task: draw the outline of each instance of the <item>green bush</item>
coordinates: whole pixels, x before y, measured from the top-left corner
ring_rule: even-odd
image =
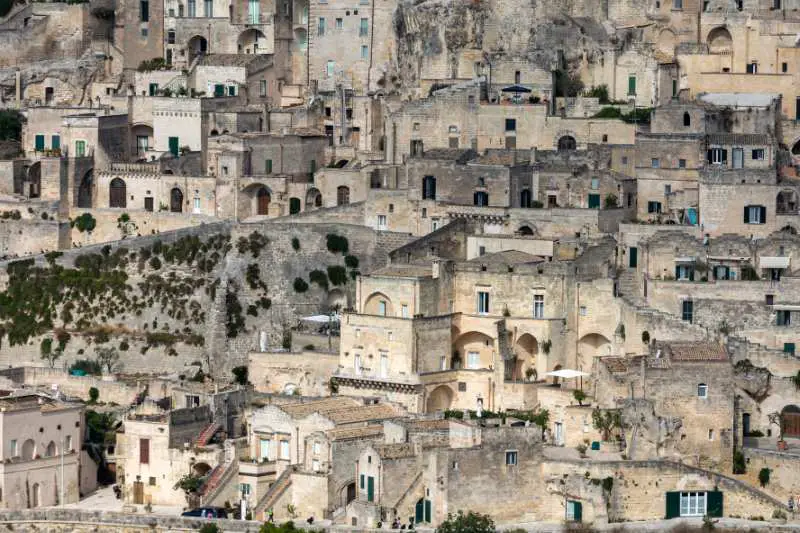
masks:
[[[738,475],[746,473],[746,461],[744,456],[741,451],[735,451],[733,457],[733,473]]]
[[[158,270],[161,268],[162,264],[159,258],[155,256],[152,256],[149,262],[150,269],[151,268],[154,270]]]
[[[217,524],[213,523],[206,523],[208,524],[203,524],[199,530],[199,533],[222,533],[222,531],[218,526]]]
[[[238,366],[231,369],[234,376],[234,382],[240,385],[245,385],[248,383],[249,371],[247,366]]]
[[[449,513],[447,519],[441,523],[435,531],[438,533],[493,533],[496,531],[494,523],[490,516],[477,513],[470,511],[465,515],[463,511],[459,510],[457,514],[455,515]]]
[[[347,238],[334,234],[328,234],[326,237],[326,241],[327,249],[332,253],[341,253],[345,256],[349,250],[349,244]]]
[[[95,387],[90,387],[89,392],[89,403],[92,404],[96,404],[99,398],[99,390]]]
[[[293,287],[296,293],[304,293],[308,290],[309,286],[307,282],[301,278],[297,277],[293,283]]]
[[[594,115],[594,118],[614,119],[618,119],[622,117],[622,111],[617,107],[603,107],[598,113]]]
[[[97,220],[89,213],[84,213],[73,221],[73,226],[77,228],[81,232],[89,232],[93,231],[96,227]]]
[[[330,281],[332,285],[337,286],[343,285],[347,283],[347,273],[345,268],[341,266],[335,265],[337,266],[327,266],[327,274]]]
[[[317,285],[326,291],[329,286],[328,277],[326,273],[320,270],[314,270],[309,273],[310,282],[318,284]]]
[[[349,268],[353,269],[357,269],[359,266],[359,262],[358,258],[352,255],[347,255],[345,258],[345,265]]]
[[[771,470],[765,467],[760,470],[758,476],[759,482],[762,488],[767,486],[766,485],[770,482],[770,478]]]
[[[301,247],[300,241],[298,237],[293,237],[291,241],[291,245],[292,247],[295,251],[299,251]]]
[[[21,140],[22,125],[24,121],[23,117],[18,111],[12,110],[0,110],[0,140]],[[0,16],[3,16],[9,11],[14,0],[0,0]],[[5,13],[2,12],[5,8]]]
[[[99,362],[93,360],[85,359],[79,359],[74,362],[70,367],[70,371],[78,370],[84,372],[89,375],[102,375],[102,368]]]
[[[239,333],[243,331],[245,327],[245,320],[242,314],[243,309],[236,293],[232,291],[228,291],[226,294],[226,333],[229,338],[233,338],[237,337]]]

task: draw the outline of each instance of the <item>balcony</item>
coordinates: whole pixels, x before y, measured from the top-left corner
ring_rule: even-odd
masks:
[[[241,459],[239,462],[239,476],[252,476],[256,477],[267,476],[275,476],[277,472],[277,461],[254,462],[253,460],[247,460]]]

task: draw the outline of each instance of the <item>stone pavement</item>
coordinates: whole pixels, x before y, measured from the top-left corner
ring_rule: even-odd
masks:
[[[136,514],[148,515],[143,505],[138,505],[124,504],[123,500],[117,499],[111,486],[101,487],[93,493],[78,502],[64,505],[64,508],[103,511],[124,512],[123,505],[126,509],[131,508],[136,508]],[[167,516],[180,516],[185,509],[178,506],[170,506],[154,505],[152,508],[152,514]]]

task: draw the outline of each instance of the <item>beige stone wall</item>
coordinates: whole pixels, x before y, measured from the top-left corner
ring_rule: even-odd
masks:
[[[339,360],[338,353],[329,354],[316,351],[305,351],[301,353],[271,353],[251,352],[249,356],[249,379],[259,392],[280,393],[286,390],[287,385],[291,385],[300,390],[302,394],[313,396],[323,396],[329,393],[328,387],[329,379],[338,370]]]

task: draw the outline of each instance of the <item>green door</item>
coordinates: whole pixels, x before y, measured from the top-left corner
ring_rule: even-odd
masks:
[[[628,95],[631,96],[636,95],[636,77],[634,76],[629,76],[628,83]]]
[[[35,150],[38,151],[44,151],[45,145],[45,136],[43,135],[36,135],[35,138]]]
[[[272,159],[267,159],[265,162],[265,168],[266,174],[270,174],[272,173],[273,165]]]
[[[431,501],[426,499],[424,502],[424,521],[427,523],[431,523],[432,508]]]
[[[149,96],[156,96],[156,95],[158,91],[158,84],[156,83],[150,83],[149,86]]]
[[[169,150],[173,155],[177,157],[179,152],[179,137],[169,137]]]
[[[374,501],[374,477],[368,475],[367,480],[367,501],[370,502]]]
[[[82,140],[78,140],[75,144],[76,149],[75,152],[75,156],[78,157],[85,157],[86,153],[86,142]]]
[[[680,492],[666,492],[666,519],[676,518],[680,516]]]
[[[573,503],[574,507],[574,521],[580,523],[582,520],[582,502],[577,502],[577,501]]]
[[[588,207],[591,209],[599,209],[600,207],[600,195],[598,194],[589,194],[588,197]]]
[[[783,350],[786,353],[793,355],[795,354],[795,343],[784,343]]]
[[[720,491],[710,491],[706,493],[707,503],[707,514],[712,517],[723,517],[723,493]]]
[[[217,97],[224,97],[225,95],[225,86],[222,84],[216,84],[214,87],[214,96]]]
[[[289,208],[290,214],[296,214],[300,212],[301,208],[301,203],[300,199],[296,198],[290,198],[289,204]]]
[[[424,517],[424,500],[420,499],[416,504],[415,511],[415,523],[419,524],[423,521]]]
[[[638,265],[638,248],[636,247],[630,247],[629,250],[629,267],[632,268],[636,268]]]
[[[58,135],[52,135],[51,142],[51,148],[54,150],[60,150],[60,136]]]

